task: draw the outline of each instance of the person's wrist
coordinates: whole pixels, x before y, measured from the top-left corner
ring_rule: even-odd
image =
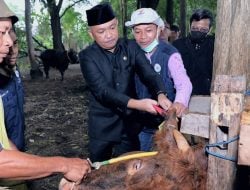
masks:
[[[160,92],[162,93],[159,93],[157,97],[158,101],[160,100],[158,99],[165,98],[167,97],[165,93],[164,92]]]
[[[167,94],[163,91],[159,91],[158,90],[157,95],[163,94],[163,95]]]
[[[67,163],[67,158],[61,157],[57,157],[56,160],[57,164],[56,162],[56,166],[57,166],[54,172],[63,174],[63,175],[67,173],[69,169],[69,167]]]

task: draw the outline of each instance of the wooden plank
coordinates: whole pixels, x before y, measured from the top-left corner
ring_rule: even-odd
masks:
[[[184,114],[181,121],[181,125],[180,132],[197,136],[207,138],[209,138],[209,127],[210,117],[208,114],[196,113],[189,113],[185,115]]]
[[[188,113],[182,116],[180,131],[181,132],[183,133],[197,136],[207,138],[209,137],[209,126],[210,114],[211,100],[210,96],[192,96],[189,103],[189,108],[188,106],[189,111]]]
[[[240,93],[211,93],[211,118],[215,124],[219,125],[220,126],[229,126],[230,122],[230,119],[233,115],[241,113],[242,109],[243,109],[244,99],[244,95]]]
[[[210,114],[211,106],[211,97],[209,96],[192,96],[190,99],[189,106],[188,108],[189,112],[195,112],[199,113]]]
[[[246,87],[246,77],[244,76],[239,76],[221,75],[217,75],[215,76],[214,85],[214,91],[212,92],[218,92],[223,93],[221,92],[242,93],[242,95],[245,91]]]
[[[238,164],[241,165],[245,165],[250,166],[250,137],[250,110],[248,109],[249,107],[250,102],[248,101],[244,101],[246,102],[245,107],[245,111],[242,112],[241,118],[240,135],[239,145],[238,154]],[[249,101],[249,97],[245,99],[248,99]]]
[[[246,111],[250,111],[250,96],[248,95],[249,96],[245,96],[244,110]]]
[[[241,125],[240,133],[240,137],[238,151],[238,164],[241,165],[245,165],[250,166],[250,134],[250,125]]]

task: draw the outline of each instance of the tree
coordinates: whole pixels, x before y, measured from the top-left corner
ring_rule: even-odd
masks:
[[[48,11],[50,15],[50,20],[51,28],[52,32],[53,46],[54,49],[63,50],[65,49],[63,44],[62,41],[62,32],[61,27],[60,16],[59,14],[62,6],[63,0],[59,0],[57,5],[55,0],[41,0],[41,1],[48,9]]]
[[[186,0],[180,0],[180,27],[181,35],[180,33],[181,37],[187,36],[186,35]]]
[[[174,5],[173,0],[165,0],[167,1],[166,6],[166,21],[171,25],[172,25],[174,21],[173,14],[173,7]]]
[[[126,21],[127,21],[127,0],[120,0],[120,12],[122,16],[121,15],[122,25],[124,26]],[[126,27],[123,27],[123,37],[127,38],[127,29]]]
[[[34,53],[34,48],[32,40],[32,34],[31,17],[31,5],[30,0],[25,0],[25,19],[26,31],[26,35],[28,50],[28,55],[31,67],[31,71],[30,74],[32,79],[43,76],[39,69],[39,66],[36,61]]]
[[[83,44],[82,36],[79,36],[83,33],[80,33],[80,31],[82,23],[81,14],[75,11],[73,7],[69,8],[66,13],[62,19],[62,28],[64,32],[63,39],[64,44],[67,50],[71,48],[75,50],[78,50],[78,45]]]
[[[82,0],[71,1],[71,4],[67,7],[66,7],[61,15],[60,16],[61,7],[62,9],[63,0],[58,0],[58,1],[57,5],[55,0],[40,0],[48,10],[50,17],[50,22],[52,34],[53,46],[54,49],[64,50],[65,49],[62,41],[62,34],[61,23],[61,19],[67,11],[68,10],[75,5],[81,2],[86,2]]]
[[[157,6],[158,6],[159,0],[137,0],[137,8],[151,8],[155,10],[156,10]]]

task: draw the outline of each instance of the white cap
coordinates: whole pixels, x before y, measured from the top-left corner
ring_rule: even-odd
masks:
[[[125,22],[125,26],[130,27],[132,27],[139,24],[150,24],[150,23],[158,25],[160,27],[164,28],[164,23],[160,16],[158,15],[156,11],[151,8],[142,8],[133,12],[131,16],[131,21],[129,21]]]

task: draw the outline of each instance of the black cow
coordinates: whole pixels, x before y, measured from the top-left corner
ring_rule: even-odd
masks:
[[[47,49],[41,53],[40,57],[43,63],[45,75],[46,75],[46,78],[49,78],[49,68],[51,67],[55,68],[59,70],[61,74],[61,78],[62,82],[64,78],[64,73],[65,71],[68,67],[69,63],[71,63],[73,64],[78,62],[78,59],[77,52],[76,52],[72,49],[71,49],[68,51],[64,51],[51,49]]]

